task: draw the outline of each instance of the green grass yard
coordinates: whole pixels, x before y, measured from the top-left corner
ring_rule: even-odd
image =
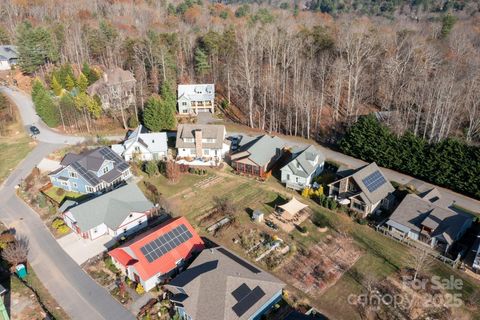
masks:
[[[25,134],[22,133],[15,136],[5,137],[0,137],[0,150],[2,150],[2,155],[0,158],[0,183],[3,182],[10,173],[28,154],[33,148],[33,145],[30,138]]]
[[[311,200],[301,199],[302,202],[308,203],[321,224],[330,227],[327,232],[321,233],[309,219],[301,224],[307,228],[308,234],[301,234],[298,230],[294,230],[288,235],[281,231],[277,232],[278,236],[297,246],[311,247],[329,235],[334,235],[339,232],[348,234],[363,253],[360,259],[331,287],[318,300],[310,302],[328,315],[335,315],[335,319],[359,319],[360,316],[354,306],[348,304],[348,295],[362,292],[362,282],[365,277],[373,277],[379,280],[394,275],[408,265],[409,248],[379,233],[367,226],[358,224],[345,214],[330,211],[318,205]],[[267,227],[257,225],[250,221],[248,213],[256,209],[262,210],[266,216],[274,210],[274,202],[292,195],[272,177],[265,183],[231,174],[226,170],[220,173],[213,171],[208,174],[221,176],[220,182],[206,188],[192,188],[193,185],[206,177],[185,174],[178,184],[172,185],[162,176],[147,180],[155,184],[158,188],[171,202],[174,214],[186,216],[202,235],[212,236],[207,234],[205,225],[199,226],[199,218],[209,211],[213,206],[213,198],[227,196],[237,209],[237,227],[228,231],[213,240],[232,249],[241,255],[246,255],[230,242],[240,230],[259,228],[271,232]],[[437,261],[431,269],[431,275],[439,275],[445,279],[452,275],[462,278],[465,285],[462,293],[466,299],[479,292],[479,286],[476,281]],[[277,275],[288,283],[288,276],[274,271]],[[297,194],[298,199],[302,198]]]
[[[73,200],[79,198],[80,198],[85,195],[83,195],[79,193],[71,191],[65,191],[59,195],[57,192],[60,189],[57,187],[52,186],[52,187],[48,189],[43,191],[43,193],[59,204],[61,204],[65,198],[71,199]]]

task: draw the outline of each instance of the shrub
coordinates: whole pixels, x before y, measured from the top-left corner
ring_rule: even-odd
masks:
[[[120,270],[115,266],[111,257],[109,257],[104,260],[106,268],[112,272],[116,274],[120,273]]]
[[[137,293],[137,294],[141,295],[145,293],[145,291],[142,285],[140,283],[136,286],[135,290]]]
[[[66,193],[65,192],[63,189],[59,188],[57,188],[56,192],[55,192],[57,196],[62,196]]]
[[[145,163],[144,168],[145,171],[149,177],[151,177],[157,175],[159,171],[158,168],[157,162],[153,160]]]
[[[136,116],[131,116],[128,120],[127,124],[129,128],[134,128],[138,127],[139,123],[139,122]]]
[[[40,208],[45,208],[47,205],[46,198],[44,194],[43,193],[39,193],[37,197],[38,204]]]
[[[367,219],[362,218],[358,218],[357,220],[356,218],[357,223],[359,223],[361,225],[366,225],[368,223]]]
[[[61,234],[65,234],[69,233],[70,229],[67,225],[64,224],[57,228],[57,232]]]
[[[52,225],[53,228],[58,230],[61,226],[65,225],[64,221],[62,219],[58,218],[57,218],[53,220]]]
[[[307,230],[306,226],[299,226],[299,228],[298,228],[300,232],[304,234],[307,233],[308,230]]]

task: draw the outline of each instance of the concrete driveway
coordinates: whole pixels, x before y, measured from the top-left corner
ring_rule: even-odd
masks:
[[[77,264],[81,265],[90,259],[102,253],[107,251],[115,242],[111,236],[107,235],[102,236],[94,240],[84,239],[73,232],[57,240],[59,244],[62,248]]]

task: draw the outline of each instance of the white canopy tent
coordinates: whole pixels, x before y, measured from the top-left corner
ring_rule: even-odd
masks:
[[[282,210],[282,214],[285,214],[289,219],[293,218],[296,214],[307,207],[309,206],[305,204],[304,204],[296,199],[294,196],[289,202],[283,205],[277,206]]]

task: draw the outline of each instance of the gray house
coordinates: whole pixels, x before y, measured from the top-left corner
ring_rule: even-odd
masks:
[[[281,179],[282,183],[285,183],[287,188],[291,188],[297,190],[302,190],[303,188],[311,186],[313,179],[319,175],[323,171],[325,159],[324,154],[320,152],[313,146],[311,145],[307,147],[293,149],[291,152],[291,157],[286,165],[281,168]]]
[[[351,172],[342,171],[341,178],[328,185],[328,195],[337,199],[339,203],[347,205],[352,209],[360,213],[365,217],[370,214],[381,208],[389,208],[393,205],[394,199],[393,193],[394,188],[374,162]]]
[[[60,163],[60,168],[50,173],[49,177],[52,184],[67,191],[71,191],[79,193],[92,193],[110,189],[131,177],[130,165],[108,147],[101,147],[81,154],[67,153]]]
[[[76,233],[84,238],[93,240],[99,237],[107,234],[114,238],[127,235],[146,227],[148,222],[148,218],[156,209],[153,203],[149,201],[135,184],[127,184],[116,189],[79,204],[70,200],[65,201],[61,208],[63,218],[66,224]]]
[[[8,45],[0,45],[0,70],[10,70],[12,66],[16,64],[18,59],[18,55],[17,48],[16,46]]]
[[[222,247],[211,249],[204,249],[189,267],[175,278],[166,286],[174,295],[171,299],[174,303],[177,310],[183,319],[204,320],[260,319],[267,311],[281,299],[284,283],[272,275],[254,266],[248,262]]]
[[[427,243],[433,247],[437,247],[446,252],[454,242],[460,239],[467,229],[471,226],[473,219],[471,215],[461,212],[456,212],[452,210],[435,205],[435,199],[427,197],[420,198],[419,196],[412,194],[408,194],[402,201],[385,224],[393,231],[398,232],[411,239]]]

